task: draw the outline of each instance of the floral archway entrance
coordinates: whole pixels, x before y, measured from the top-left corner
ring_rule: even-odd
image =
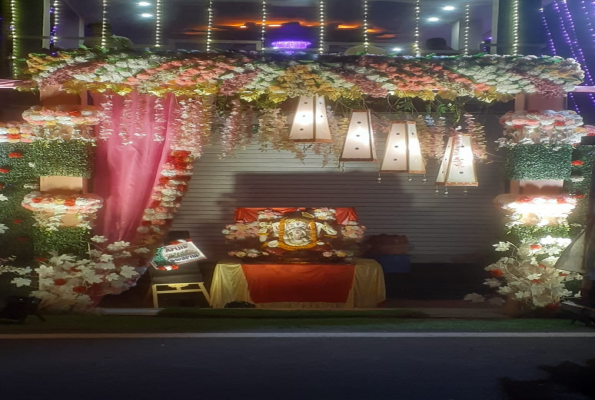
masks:
[[[517,95],[526,93],[550,97],[563,96],[582,81],[582,72],[576,62],[555,57],[513,57],[488,55],[438,58],[322,57],[313,62],[287,59],[253,58],[242,55],[207,55],[109,54],[98,52],[81,51],[53,56],[33,55],[28,61],[32,86],[40,88],[42,96],[50,89],[60,88],[59,93],[90,93],[95,108],[84,106],[41,107],[31,110],[26,118],[34,128],[20,127],[18,134],[24,141],[96,144],[96,149],[87,145],[83,151],[96,157],[92,192],[104,200],[96,225],[96,232],[110,243],[105,252],[96,252],[97,261],[80,263],[72,259],[52,257],[38,270],[48,302],[68,295],[67,305],[71,307],[79,301],[83,308],[95,304],[92,300],[109,293],[118,293],[134,284],[148,263],[146,255],[162,241],[181,202],[192,174],[193,162],[201,153],[213,131],[213,122],[220,121],[224,155],[228,155],[250,137],[254,118],[259,118],[259,134],[278,148],[295,146],[285,139],[286,120],[278,105],[289,99],[301,96],[322,96],[331,101],[342,100],[365,102],[375,98],[419,98],[423,99],[469,97],[486,102],[511,100]],[[68,187],[54,199],[42,190],[32,195],[31,203],[72,202],[90,204],[92,198],[82,182],[79,195],[67,195]],[[52,222],[52,234],[67,226],[61,220]],[[341,130],[336,121],[332,124],[336,142]],[[93,134],[87,129],[88,125],[97,125]],[[91,174],[73,175],[88,178]]]

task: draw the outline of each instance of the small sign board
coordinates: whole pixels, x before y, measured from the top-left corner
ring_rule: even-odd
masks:
[[[207,258],[191,241],[180,240],[170,245],[158,248],[155,255],[150,263],[154,268],[163,269],[158,267],[170,267],[174,265],[180,265],[197,261],[203,260]]]

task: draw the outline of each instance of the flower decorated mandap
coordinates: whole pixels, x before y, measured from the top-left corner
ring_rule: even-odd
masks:
[[[520,95],[539,97],[562,97],[582,81],[583,73],[576,61],[553,57],[479,55],[448,57],[340,57],[322,56],[314,61],[282,57],[223,54],[114,53],[82,50],[51,55],[32,55],[27,61],[31,78],[23,89],[39,90],[42,105],[25,112],[23,117],[28,124],[13,124],[0,131],[0,139],[26,152],[33,149],[40,155],[45,148],[64,160],[69,152],[85,161],[78,170],[60,169],[55,162],[42,174],[27,176],[27,183],[41,177],[39,191],[20,192],[13,194],[26,209],[45,215],[45,223],[37,216],[37,238],[60,235],[61,229],[74,228],[81,232],[78,248],[79,257],[84,257],[90,237],[90,221],[95,220],[96,242],[111,243],[114,254],[95,252],[98,262],[91,268],[62,274],[54,280],[54,285],[75,290],[85,307],[95,305],[103,295],[118,293],[132,286],[148,265],[148,254],[162,244],[191,181],[195,159],[200,158],[212,135],[221,135],[223,156],[231,155],[252,139],[254,127],[258,127],[261,140],[266,140],[276,149],[299,151],[287,136],[288,121],[283,106],[292,99],[324,98],[328,101],[355,101],[364,106],[375,99],[391,98],[450,99],[465,97],[483,102],[508,101]],[[441,185],[477,186],[477,180],[470,161],[483,158],[481,130],[470,116],[466,121],[466,132],[440,130],[440,122],[431,127],[419,118],[416,123],[423,156],[443,160]],[[519,115],[507,115],[502,119],[508,128],[503,144],[525,145],[532,136],[539,137],[540,127],[562,121],[567,131],[554,130],[557,136],[579,138],[589,133],[585,128],[579,133],[574,116],[523,116],[531,122],[518,123]],[[334,116],[329,110],[328,121],[332,138],[329,143],[313,145],[337,156],[350,145],[350,126],[345,116]],[[50,245],[36,249],[37,256],[57,272],[65,258],[48,257]],[[279,247],[279,227],[275,226],[267,234],[277,233],[277,239],[264,239],[269,250]],[[312,230],[332,236],[337,234],[336,228],[316,226]],[[60,295],[46,289],[45,300],[56,305]],[[370,121],[367,135],[373,146],[373,130],[383,124]],[[261,250],[236,250],[235,255],[263,255]],[[361,235],[352,225],[346,224],[347,235]],[[341,248],[325,248],[328,257],[336,256]],[[450,180],[451,171],[464,175],[465,179]],[[69,214],[77,215],[73,223],[62,221]],[[86,180],[93,177],[91,191]]]

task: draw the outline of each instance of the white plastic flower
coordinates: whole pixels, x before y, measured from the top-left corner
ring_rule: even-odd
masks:
[[[480,303],[485,302],[485,300],[484,296],[481,295],[476,293],[472,293],[465,296],[464,299],[470,301],[474,303]]]
[[[508,242],[499,242],[498,244],[494,245],[496,251],[507,251],[510,249],[510,245],[512,245]]]
[[[0,234],[2,234],[6,232],[9,228],[5,225],[0,223]]]
[[[486,285],[492,288],[496,288],[501,286],[501,281],[495,278],[485,279],[484,285]]]
[[[128,266],[124,266],[121,268],[120,275],[126,278],[131,278],[134,276],[138,275],[134,267]]]
[[[26,286],[30,286],[31,282],[31,280],[26,278],[15,278],[10,282],[13,284],[17,286],[18,287]]]
[[[107,241],[107,240],[108,239],[103,236],[93,236],[90,240],[96,243],[103,243]]]

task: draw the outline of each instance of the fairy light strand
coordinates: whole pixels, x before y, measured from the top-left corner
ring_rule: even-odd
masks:
[[[579,43],[576,26],[575,26],[573,17],[569,7],[568,8],[567,0],[563,0],[562,3],[564,7],[566,16],[566,20],[568,21],[571,35],[570,34],[571,43],[575,46],[578,57],[578,61],[580,62],[585,74],[585,83],[590,86],[593,86],[594,82],[592,75],[588,66],[588,64],[582,48]],[[592,37],[593,30],[590,21],[590,17],[588,13],[586,13],[586,17],[587,23],[588,28]],[[592,92],[587,94],[592,104],[595,106],[595,98]],[[581,7],[584,11],[585,5],[583,0],[581,3]]]
[[[50,9],[50,13],[53,18],[53,22],[50,34],[50,46],[56,46],[58,38],[57,35],[58,28],[60,21],[60,0],[54,0]]]
[[[464,55],[469,55],[470,39],[470,5],[468,2],[465,6],[465,10],[464,31]]]
[[[545,30],[548,43],[548,47],[550,52],[552,56],[557,56],[558,54],[550,27],[548,22],[543,8],[539,8],[542,18],[542,23]],[[569,98],[575,111],[579,113],[580,111],[572,93],[569,93]]]
[[[415,7],[415,20],[414,39],[413,50],[416,57],[421,57],[420,40],[420,24],[421,4],[421,0],[416,0]]]
[[[570,39],[570,36],[566,26],[565,21],[557,1],[553,1],[553,8],[557,14],[562,35],[563,38],[569,49],[572,56],[575,60],[579,60]],[[573,96],[571,96],[575,105],[575,110],[580,114],[580,108],[578,104],[574,100]]]
[[[520,0],[513,0],[512,7],[512,20],[513,30],[512,34],[513,38],[512,49],[512,55],[518,56],[519,54],[520,40],[520,36],[519,32],[520,28],[519,2]]]
[[[213,0],[210,0],[209,3],[207,11],[208,16],[207,27],[206,49],[207,52],[211,52],[212,36],[213,12]]]
[[[370,43],[369,44],[368,29],[368,0],[363,0],[363,33],[364,45],[364,49],[366,53],[368,52]]]
[[[107,48],[108,32],[108,0],[102,0],[102,24],[101,43],[101,47],[103,48]]]
[[[162,46],[162,29],[161,25],[162,15],[162,0],[156,0],[155,5],[155,47],[157,47],[158,48]]]
[[[11,57],[12,61],[12,69],[13,77],[17,78],[19,71],[16,60],[18,59],[20,53],[18,23],[19,24],[18,4],[18,0],[10,0],[10,13],[11,17],[9,26],[12,48],[12,53]]]
[[[318,53],[323,55],[324,51],[325,28],[325,4],[324,0],[320,0],[319,3],[319,46]]]
[[[266,47],[265,40],[266,42],[266,38],[267,16],[267,2],[266,0],[262,0],[262,10],[261,31],[261,47],[263,51]]]

